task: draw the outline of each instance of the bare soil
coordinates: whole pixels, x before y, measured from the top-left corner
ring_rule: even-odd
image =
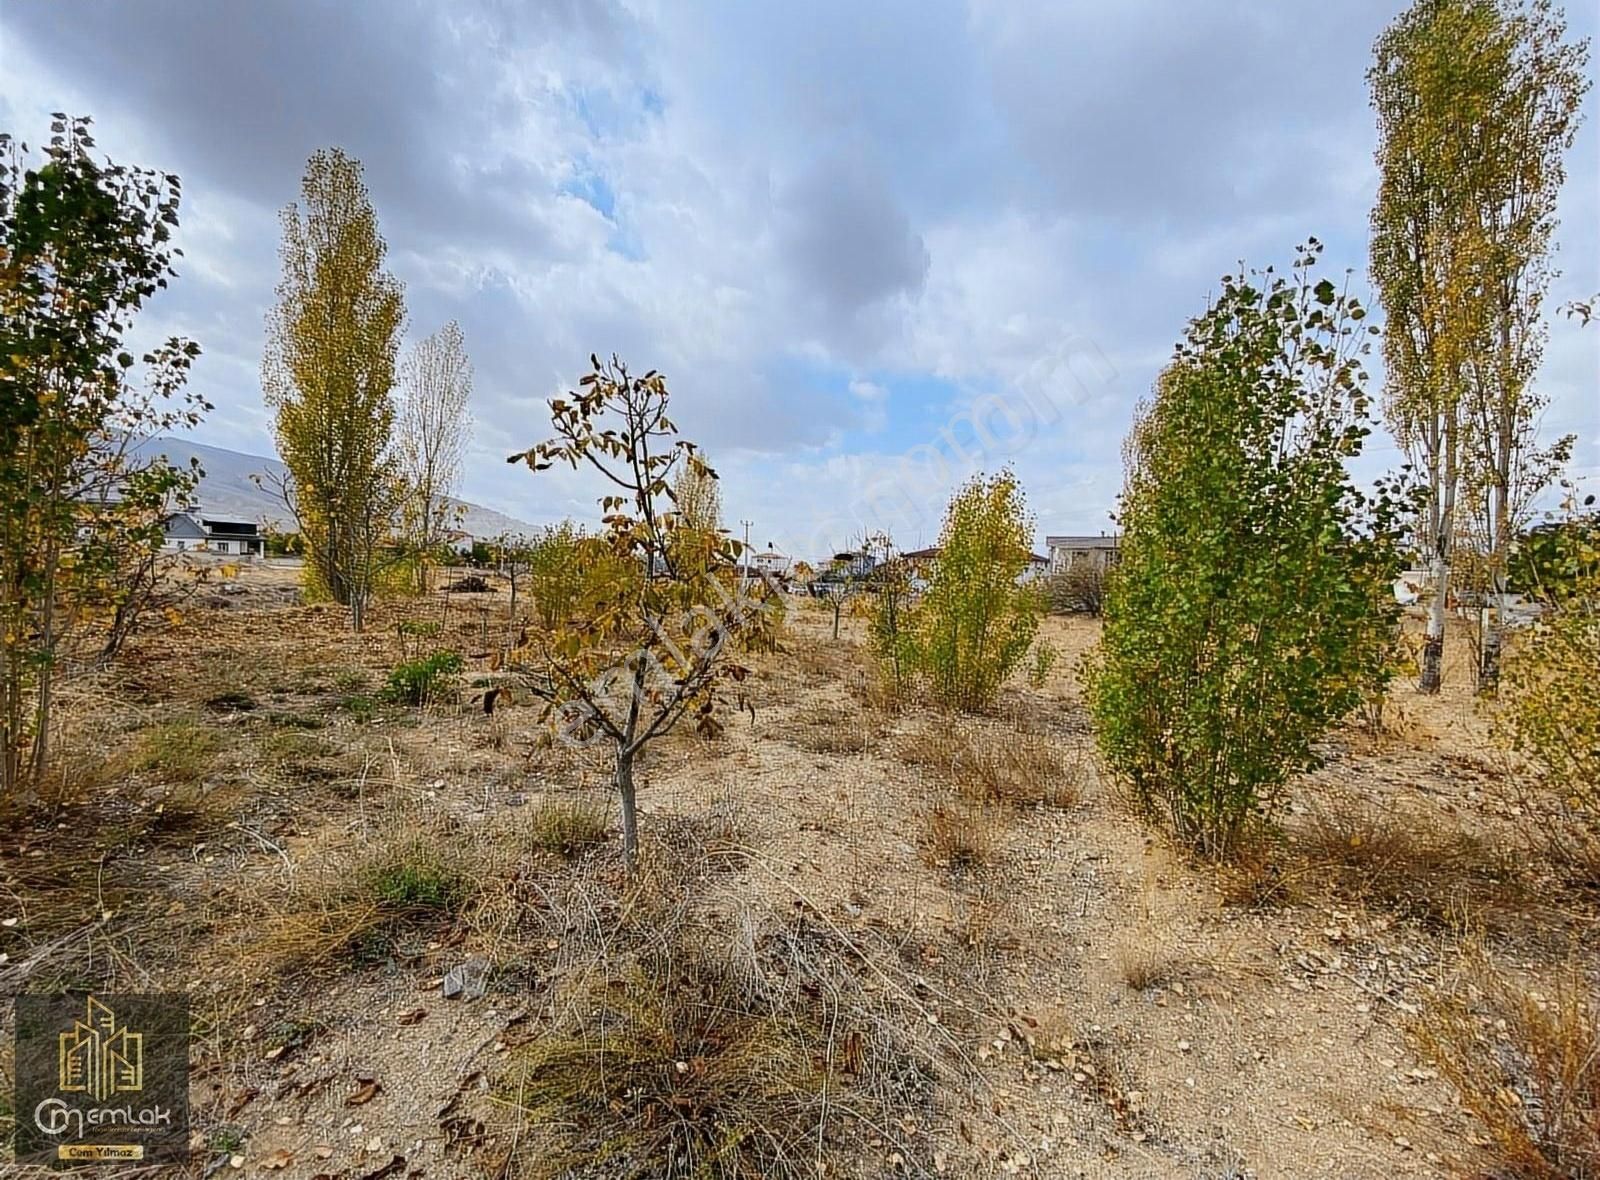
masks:
[[[1082,1177],[1381,1177],[1471,1174],[1482,1133],[1407,1033],[1432,988],[1455,971],[1463,943],[1485,940],[1535,988],[1578,948],[1596,946],[1593,914],[1523,869],[1516,894],[1450,893],[1433,877],[1423,898],[1360,890],[1302,860],[1300,877],[1254,880],[1190,861],[1146,827],[1099,773],[1074,668],[1099,632],[1094,621],[1048,619],[1044,632],[1063,654],[1042,689],[1013,684],[994,717],[965,718],[878,705],[856,620],[832,641],[830,615],[797,603],[782,653],[748,657],[747,704],[714,740],[679,731],[654,747],[640,775],[647,853],[667,858],[673,841],[701,841],[680,880],[712,928],[810,926],[858,950],[862,984],[896,999],[937,1079],[931,1106],[908,1110],[893,1143],[856,1161],[850,1174]],[[544,799],[592,798],[611,809],[603,753],[551,746],[531,706],[483,711],[481,679],[508,629],[504,591],[384,604],[360,637],[333,606],[299,604],[292,572],[261,564],[242,571],[238,589],[194,603],[181,621],[137,637],[118,666],[64,687],[68,773],[49,806],[7,819],[0,854],[0,984],[10,993],[72,987],[191,993],[195,1015],[192,1175],[480,1177],[516,1173],[537,1135],[498,1087],[515,1052],[555,1016],[551,982],[593,950],[581,919],[527,901],[527,881],[554,897],[561,873],[579,874],[623,895],[613,842],[569,862],[529,853],[523,837]],[[1290,843],[1335,811],[1512,846],[1520,817],[1468,684],[1465,649],[1452,648],[1446,692],[1430,699],[1398,686],[1384,733],[1348,726],[1327,742],[1327,765],[1296,784],[1286,826]],[[1068,806],[997,806],[974,812],[991,847],[982,864],[950,865],[929,838],[929,817],[950,786],[905,751],[959,732],[1002,741],[1019,731],[1048,737],[1075,780]],[[318,955],[316,942],[342,919],[328,905],[375,849],[425,830],[459,851],[481,902],[466,913]],[[447,697],[418,710],[378,700],[384,676],[402,658],[436,648],[461,651],[468,667]],[[446,999],[442,977],[474,957],[489,965],[486,996]],[[439,622],[433,636],[401,634],[401,620]]]

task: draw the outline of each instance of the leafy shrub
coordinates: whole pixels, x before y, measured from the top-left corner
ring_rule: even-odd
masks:
[[[1019,484],[1009,471],[991,478],[976,477],[958,490],[948,507],[940,541],[940,556],[929,587],[907,616],[891,629],[873,628],[880,661],[897,660],[937,703],[964,711],[979,711],[992,706],[1002,684],[1022,662],[1036,633],[1042,602],[1037,589],[1017,583],[1029,560],[1032,528]]]
[[[1058,659],[1059,654],[1055,647],[1041,639],[1033,648],[1027,671],[1028,681],[1031,687],[1037,690],[1044,687]]]
[[[1559,807],[1562,820],[1544,833],[1554,851],[1563,854],[1592,845],[1600,836],[1600,694],[1595,691],[1596,672],[1600,667],[1600,586],[1593,587],[1591,597],[1579,594],[1557,605],[1508,659],[1500,690],[1501,704],[1496,720],[1497,737],[1507,746],[1533,760],[1532,776],[1537,788]]]
[[[584,538],[582,530],[568,520],[558,525],[548,526],[528,545],[522,559],[526,566],[528,587],[540,624],[548,630],[553,630],[571,619],[581,598],[585,574],[582,563]]]
[[[441,685],[447,678],[460,672],[464,661],[456,652],[440,651],[421,659],[402,663],[391,670],[384,693],[386,699],[397,703],[418,706],[426,704],[435,697]]]
[[[1129,439],[1121,559],[1108,586],[1102,644],[1083,667],[1098,740],[1110,769],[1129,786],[1136,804],[1206,856],[1225,856],[1251,821],[1274,812],[1288,777],[1317,764],[1313,743],[1384,675],[1395,608],[1389,586],[1399,565],[1392,522],[1398,508],[1385,488],[1370,502],[1352,484],[1345,469],[1369,431],[1359,304],[1310,272],[1320,248],[1314,241],[1298,257],[1291,276],[1228,277],[1212,307],[1193,322]]]
[[[1079,558],[1059,573],[1051,575],[1046,586],[1049,609],[1055,614],[1086,614],[1097,618],[1103,613],[1107,575],[1107,569],[1097,561]]]

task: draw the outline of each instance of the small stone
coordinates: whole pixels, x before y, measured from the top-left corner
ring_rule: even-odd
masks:
[[[471,1001],[483,997],[487,991],[489,965],[483,958],[473,957],[447,972],[441,982],[441,992],[444,998]]]

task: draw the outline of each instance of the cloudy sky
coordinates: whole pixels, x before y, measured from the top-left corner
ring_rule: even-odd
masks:
[[[754,520],[750,540],[807,556],[839,546],[864,527],[890,527],[905,546],[934,541],[947,487],[970,469],[1011,463],[1022,477],[1041,533],[1106,529],[1120,479],[1120,445],[1134,406],[1219,277],[1238,263],[1286,262],[1308,234],[1326,242],[1325,262],[1364,295],[1374,132],[1363,79],[1374,37],[1399,8],[1395,0],[1012,3],[1006,0],[707,5],[669,0],[328,0],[5,0],[0,6],[0,128],[37,142],[52,110],[93,115],[106,154],[184,177],[181,280],[146,312],[145,333],[192,335],[205,349],[192,380],[218,407],[196,437],[219,446],[272,453],[258,382],[264,318],[277,276],[277,211],[295,198],[306,155],[336,144],[363,160],[395,272],[406,284],[411,339],[458,319],[476,368],[476,433],[463,494],[531,521],[597,516],[589,483],[505,465],[504,455],[545,437],[544,400],[573,383],[593,350],[667,373],[679,424],[722,471],[727,521]],[[1552,399],[1546,431],[1579,433],[1579,468],[1600,476],[1600,331],[1555,317],[1541,383]],[[1592,111],[1570,160],[1553,305],[1600,290],[1600,155]],[[1570,4],[1573,35],[1594,35],[1594,4]],[[1364,465],[1378,471],[1398,458],[1381,443]]]

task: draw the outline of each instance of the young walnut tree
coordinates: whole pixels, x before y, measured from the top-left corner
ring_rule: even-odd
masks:
[[[571,621],[550,632],[531,629],[527,643],[513,653],[511,666],[529,692],[543,702],[561,740],[579,744],[609,743],[614,751],[613,781],[620,800],[625,864],[633,870],[638,848],[635,766],[641,751],[691,713],[701,733],[716,733],[719,685],[744,680],[746,669],[728,659],[729,638],[750,624],[766,604],[741,596],[734,572],[741,545],[720,531],[710,537],[709,560],[684,561],[681,532],[696,529],[677,504],[673,486],[678,473],[691,468],[699,478],[716,478],[691,442],[681,438],[666,413],[669,397],[664,377],[654,370],[636,377],[614,356],[607,364],[591,356],[592,371],[581,380],[579,390],[549,403],[556,437],[508,458],[539,473],[559,463],[598,472],[613,489],[601,499],[605,531],[598,540],[610,549],[614,576],[587,580]]]

